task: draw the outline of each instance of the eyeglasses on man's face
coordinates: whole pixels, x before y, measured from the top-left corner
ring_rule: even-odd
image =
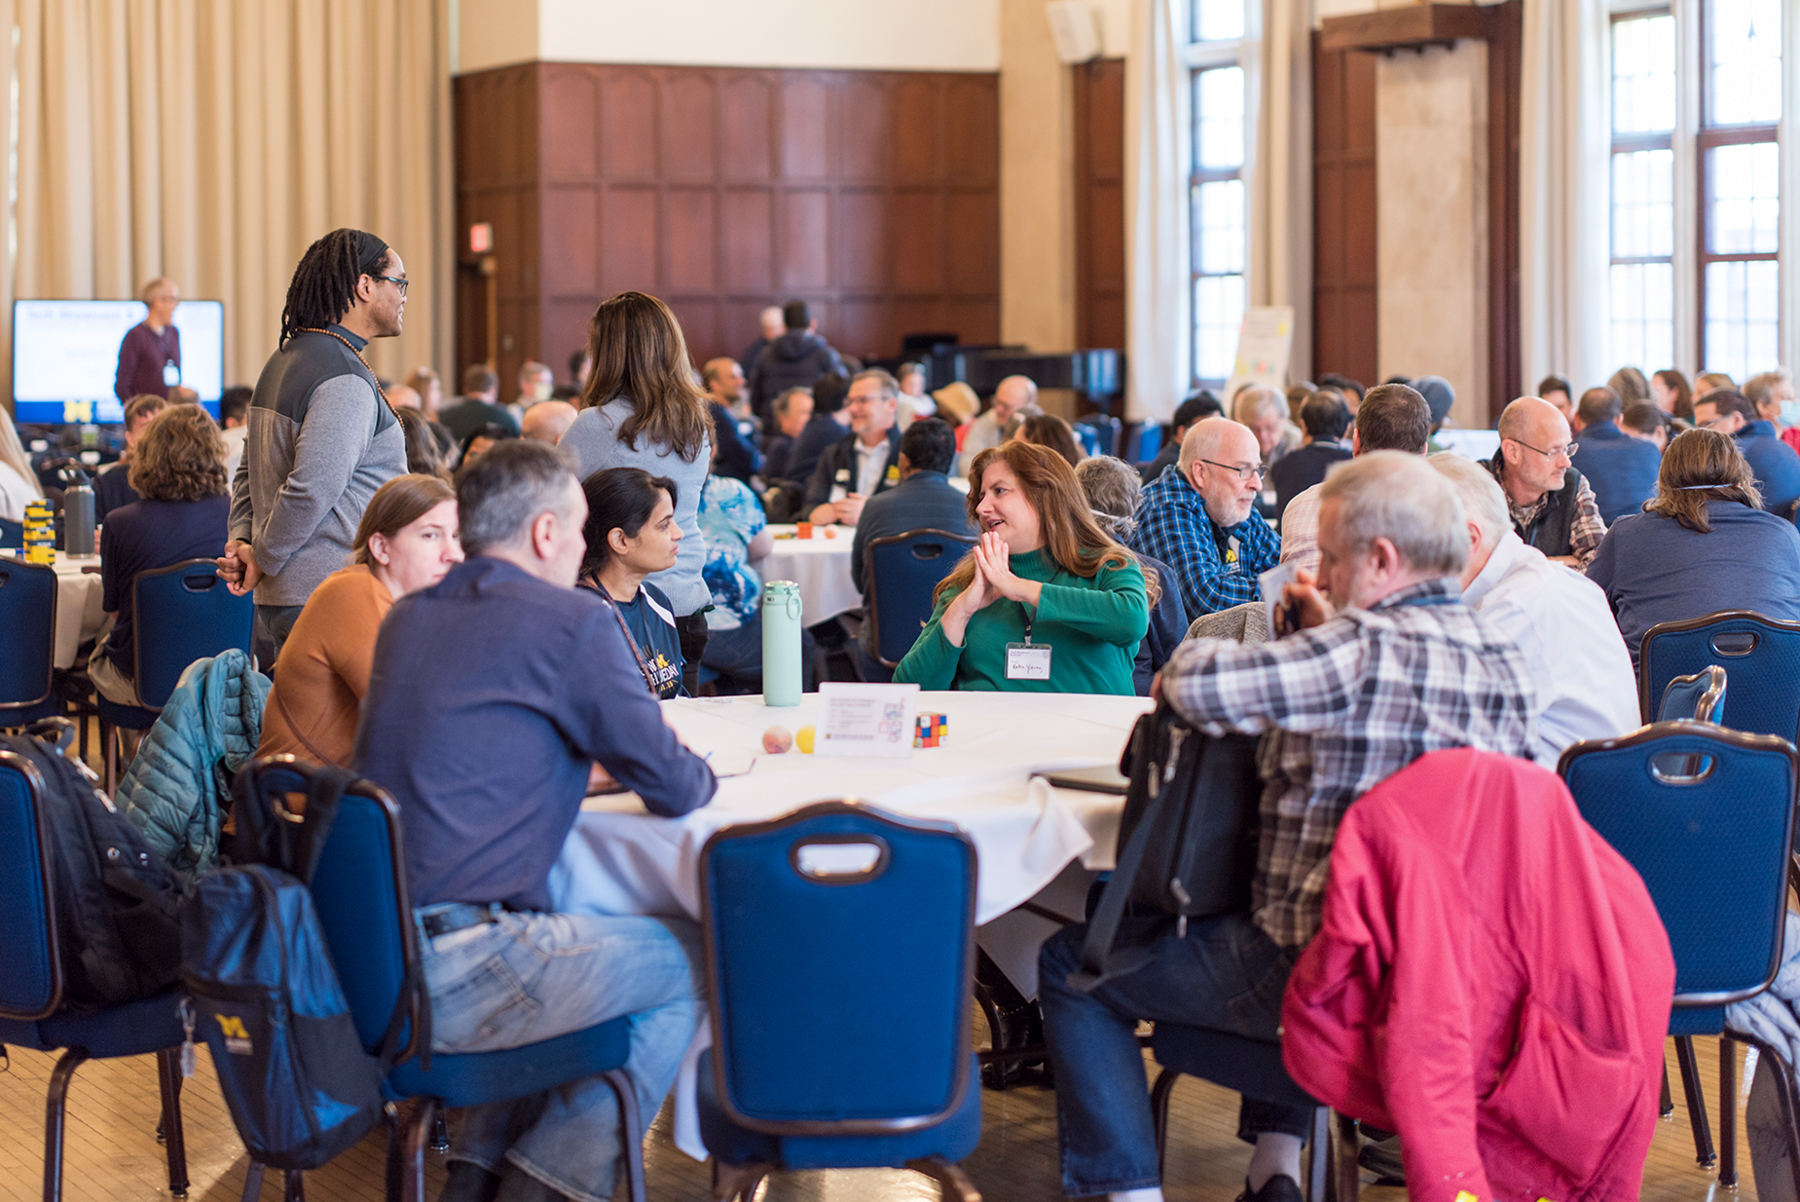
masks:
[[[1566,444],[1548,449],[1538,448],[1517,438],[1509,439],[1518,445],[1542,455],[1547,459],[1554,460],[1559,458],[1570,459],[1577,453],[1579,443],[1572,441]]]
[[[394,284],[402,296],[406,296],[410,281],[405,277],[375,276],[371,278],[378,282],[388,282]]]
[[[1246,482],[1254,478],[1260,481],[1264,475],[1264,469],[1259,465],[1249,466],[1225,464],[1201,458],[1200,462],[1233,474],[1240,484]]]

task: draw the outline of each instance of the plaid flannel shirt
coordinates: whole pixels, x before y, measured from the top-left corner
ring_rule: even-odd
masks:
[[[1199,639],[1179,646],[1165,676],[1174,708],[1209,734],[1263,734],[1258,760],[1263,781],[1257,868],[1252,885],[1252,918],[1278,945],[1301,948],[1319,931],[1333,839],[1351,802],[1428,751],[1466,746],[1529,759],[1533,743],[1533,694],[1527,667],[1518,648],[1459,600],[1454,579],[1413,584],[1366,610],[1350,609],[1319,626],[1264,645]]]
[[[1280,538],[1266,521],[1255,513],[1230,529],[1220,527],[1208,514],[1203,497],[1177,466],[1173,465],[1144,490],[1137,514],[1137,527],[1129,542],[1131,549],[1169,565],[1173,569],[1190,619],[1261,598],[1257,575],[1277,565],[1280,558]]]
[[[1607,526],[1598,509],[1597,499],[1584,475],[1577,473],[1578,487],[1570,529],[1570,554],[1575,558],[1577,570],[1585,571],[1592,562],[1607,531]],[[1507,495],[1509,515],[1521,539],[1530,542],[1527,536],[1549,503],[1551,495],[1547,493],[1529,507],[1520,507]],[[1498,480],[1503,480],[1504,460],[1497,452],[1495,458],[1487,464]]]

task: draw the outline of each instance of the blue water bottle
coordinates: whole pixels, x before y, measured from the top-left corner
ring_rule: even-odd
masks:
[[[770,581],[765,585],[762,613],[764,704],[771,707],[790,707],[799,705],[802,688],[802,608],[798,585],[791,581]]]

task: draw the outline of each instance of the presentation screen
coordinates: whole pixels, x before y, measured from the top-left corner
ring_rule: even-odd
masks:
[[[123,420],[123,404],[113,392],[120,347],[127,331],[144,320],[147,310],[142,301],[18,300],[14,301],[12,387],[18,421],[36,424],[118,422]],[[214,300],[183,300],[176,310],[173,323],[180,332],[182,384],[195,390],[215,420],[223,387],[224,303]]]

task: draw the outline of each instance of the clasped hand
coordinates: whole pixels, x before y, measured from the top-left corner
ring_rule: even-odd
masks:
[[[1298,568],[1293,579],[1283,586],[1281,601],[1275,612],[1276,629],[1271,636],[1278,638],[1302,629],[1317,627],[1335,615],[1335,609],[1318,587],[1314,573],[1305,568]]]
[[[969,585],[949,606],[944,617],[945,632],[952,644],[960,646],[967,623],[975,613],[1002,598],[1036,607],[1041,595],[1041,584],[1018,576],[1009,569],[1010,549],[999,534],[988,532],[982,534],[974,549],[975,573]]]

